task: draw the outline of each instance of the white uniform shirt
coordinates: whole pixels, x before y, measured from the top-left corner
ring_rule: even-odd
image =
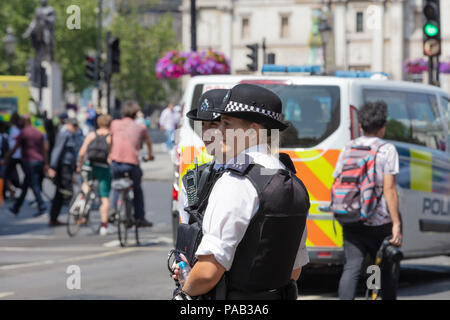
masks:
[[[238,245],[242,239],[253,216],[257,213],[259,206],[259,201],[256,189],[247,178],[235,175],[227,171],[218,180],[213,187],[204,216],[202,228],[204,235],[195,256],[206,255],[214,255],[215,259],[227,270],[231,268],[236,250]],[[252,158],[255,163],[269,169],[285,169],[285,166],[274,156],[266,152],[261,152],[261,150],[267,150],[267,146],[254,146],[244,151],[241,155],[246,154]],[[310,261],[306,249],[306,236],[307,232],[306,225],[298,250],[293,269],[297,269],[305,265]]]

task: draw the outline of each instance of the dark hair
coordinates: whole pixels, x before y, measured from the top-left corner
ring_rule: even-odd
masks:
[[[11,115],[10,122],[11,124],[16,126],[18,127],[20,126],[21,118],[17,112],[15,112]]]
[[[379,100],[374,102],[367,102],[359,109],[358,114],[358,119],[364,132],[364,133],[373,134],[377,133],[381,128],[385,126],[387,119],[387,104],[383,101]]]
[[[130,100],[129,100],[123,103],[120,111],[122,118],[128,117],[134,119],[136,119],[135,118],[137,114],[141,109],[139,105],[136,101]]]

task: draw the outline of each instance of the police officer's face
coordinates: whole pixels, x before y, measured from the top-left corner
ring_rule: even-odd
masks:
[[[223,146],[224,144],[223,152],[225,156],[227,161],[235,157],[240,153],[249,147],[258,143],[258,130],[260,129],[260,125],[248,121],[243,119],[222,115],[220,123],[219,128],[223,137]]]
[[[211,155],[215,155],[216,151],[214,147],[214,142],[216,138],[220,135],[216,134],[218,133],[219,121],[202,121],[202,139],[205,145],[207,152]]]

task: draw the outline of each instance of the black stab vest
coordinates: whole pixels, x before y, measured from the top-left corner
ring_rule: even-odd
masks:
[[[226,274],[227,290],[228,297],[235,292],[239,292],[239,298],[245,298],[249,294],[279,289],[289,284],[296,256],[304,230],[310,203],[307,191],[303,183],[295,175],[295,171],[279,169],[268,174],[267,170],[258,164],[249,164],[236,170],[229,168],[231,172],[249,179],[257,191],[259,200],[259,209],[251,220],[242,240],[238,245],[231,268]],[[286,166],[290,168],[294,166]]]

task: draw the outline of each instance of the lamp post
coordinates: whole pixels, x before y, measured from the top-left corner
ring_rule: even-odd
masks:
[[[10,25],[7,28],[7,33],[3,38],[3,42],[8,61],[8,66],[10,75],[11,74],[13,74],[13,67],[12,63],[17,43],[17,39],[14,35],[13,33],[13,29]]]

